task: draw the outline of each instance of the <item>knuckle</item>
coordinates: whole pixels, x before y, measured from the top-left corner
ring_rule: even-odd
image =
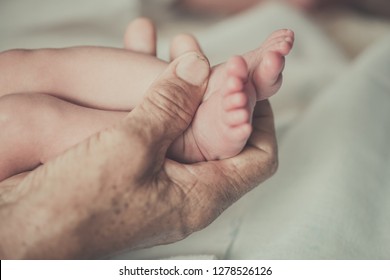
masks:
[[[261,183],[273,176],[277,171],[278,169],[279,163],[277,150],[276,149],[269,152],[264,152],[261,160],[258,165],[254,174],[253,173],[254,182],[255,182],[254,186],[256,186]]]
[[[153,89],[152,93],[148,97],[149,102],[152,103],[153,106],[158,108],[158,112],[165,114],[169,117],[187,125],[189,124],[196,109],[192,102],[191,94],[191,89],[186,84],[179,82],[166,81]]]
[[[264,162],[266,173],[268,176],[269,177],[273,176],[277,171],[279,166],[279,161],[277,148],[275,147],[274,147],[270,149],[270,151],[265,154],[265,158]]]
[[[269,160],[269,164],[270,176],[274,175],[277,171],[279,166],[279,161],[277,153],[276,152],[271,155],[273,156],[270,156]]]

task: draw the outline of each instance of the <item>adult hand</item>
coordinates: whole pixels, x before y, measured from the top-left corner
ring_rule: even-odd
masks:
[[[201,100],[207,81],[209,67],[205,59],[198,53],[188,53],[174,61],[149,90],[143,103],[129,114],[125,121],[116,127],[98,134],[33,172],[17,187],[26,193],[16,200],[3,206],[0,212],[2,227],[0,232],[1,248],[0,253],[2,258],[88,258],[100,256],[125,248],[132,249],[177,241],[208,225],[224,210],[245,193],[270,176],[276,169],[276,146],[271,112],[268,102],[260,102],[254,113],[254,131],[248,146],[239,156],[227,160],[185,165],[166,159],[166,151],[173,140],[187,128]]]
[[[246,148],[237,157],[226,160],[185,165],[166,159],[166,151],[173,140],[187,128],[201,100],[206,86],[209,69],[207,62],[199,52],[190,52],[176,59],[148,91],[143,103],[131,112],[122,123],[91,138],[23,178],[17,189],[21,191],[0,208],[0,217],[2,224],[0,231],[0,258],[88,258],[101,256],[118,250],[139,248],[177,241],[208,225],[225,209],[244,194],[273,174],[277,166],[276,145],[272,113],[268,101],[260,102],[256,107],[253,120],[254,130]]]

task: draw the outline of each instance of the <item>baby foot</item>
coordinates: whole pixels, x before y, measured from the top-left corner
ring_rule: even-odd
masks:
[[[207,160],[214,160],[232,157],[238,154],[244,147],[252,131],[251,120],[256,101],[266,99],[278,91],[282,83],[282,73],[284,66],[284,56],[290,52],[294,39],[294,33],[289,30],[280,30],[275,32],[257,49],[241,56],[232,57],[226,63],[213,68],[204,100],[198,109],[192,123],[185,133],[174,142],[170,149],[170,156],[177,160],[189,163]]]

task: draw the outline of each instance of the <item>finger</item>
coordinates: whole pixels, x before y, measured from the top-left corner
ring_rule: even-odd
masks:
[[[153,157],[158,156],[165,158],[166,151],[172,142],[187,129],[203,97],[207,84],[210,68],[207,59],[199,53],[195,52],[190,52],[174,60],[162,74],[151,86],[145,95],[143,102],[132,111],[126,118],[125,123],[132,133],[133,141],[140,142],[140,146],[146,147],[145,153]]]
[[[271,106],[268,100],[265,100],[257,103],[253,115],[253,131],[249,139],[246,147],[241,154],[234,158],[232,158],[231,164],[241,170],[245,170],[243,176],[240,178],[246,178],[242,185],[248,187],[241,190],[245,193],[270,177],[276,172],[278,164],[278,155],[277,142],[273,114]]]
[[[237,199],[270,177],[276,172],[278,165],[278,153],[276,136],[273,113],[271,106],[268,100],[257,102],[253,115],[253,131],[244,150],[238,156],[226,161],[224,167],[231,171],[230,174],[230,182],[234,182],[240,187],[221,190],[233,200]]]
[[[132,51],[146,54],[151,55],[156,55],[156,29],[152,21],[147,18],[142,18],[142,17],[134,20],[130,22],[125,32],[124,39],[124,44],[125,48]]]
[[[181,55],[187,52],[194,51],[198,52],[203,53],[199,44],[196,39],[192,35],[188,34],[180,34],[175,37],[172,41],[170,49],[170,59],[173,60],[180,56]]]

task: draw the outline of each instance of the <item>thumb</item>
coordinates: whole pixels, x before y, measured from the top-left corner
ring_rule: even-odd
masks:
[[[159,147],[159,150],[165,153],[174,140],[188,128],[203,97],[207,84],[210,71],[210,67],[206,58],[201,54],[197,52],[189,52],[179,57],[169,64],[167,68],[156,80],[147,91],[143,100],[127,117],[125,121],[128,128],[136,128],[136,133],[145,147]]]

